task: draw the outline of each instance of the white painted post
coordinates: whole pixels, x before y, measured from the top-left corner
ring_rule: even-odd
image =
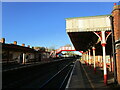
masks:
[[[85,51],[85,62],[87,66],[87,53]]]
[[[83,60],[83,52],[82,54],[82,62]]]
[[[82,55],[82,59],[84,62],[84,52]]]
[[[83,62],[84,60],[84,52],[83,54]]]
[[[89,65],[89,55],[87,50],[87,65]]]
[[[94,73],[96,73],[96,65],[95,54],[95,47],[93,47],[92,50],[93,50],[93,54],[94,66]]]
[[[25,53],[23,53],[23,64],[25,64]]]
[[[104,84],[107,85],[107,73],[106,60],[106,52],[105,48],[106,44],[105,33],[105,31],[101,31],[102,35],[102,39],[101,43],[103,50],[103,61],[104,65],[103,63],[104,71]]]
[[[99,68],[99,64],[98,61],[99,63],[99,58],[100,58],[98,54],[97,59],[97,65]]]
[[[91,57],[90,48],[89,50],[89,64],[91,70]]]
[[[84,61],[86,65],[86,52],[84,52]]]
[[[85,51],[83,54],[83,61],[85,61]]]

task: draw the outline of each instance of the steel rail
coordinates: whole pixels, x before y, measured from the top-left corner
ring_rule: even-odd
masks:
[[[33,80],[34,78],[37,78],[40,73],[36,73],[34,75],[32,75],[32,77],[31,76],[28,76],[26,78],[23,77],[23,78],[21,77],[19,79],[17,78],[15,80],[12,80],[12,83],[9,83],[10,81],[9,82],[4,84],[4,87],[3,88],[9,88],[9,87],[13,87],[14,88],[14,87],[21,87],[22,84],[24,82],[25,83],[26,82],[27,85],[29,83],[30,80]],[[66,63],[63,62],[61,63],[60,64],[65,64],[64,67],[61,67],[62,68],[61,70],[57,71],[57,73],[59,74],[59,73],[62,74],[62,73],[65,73],[66,76],[66,73],[65,72],[67,72],[67,69],[69,70],[69,66],[74,60],[67,60],[67,61],[70,61]],[[35,67],[32,68],[36,69],[40,65],[36,64],[36,65],[32,65],[35,66]],[[64,60],[60,60],[60,61],[54,61],[54,62],[61,62],[61,61],[64,61]],[[26,73],[31,73],[32,71],[31,70],[30,71],[28,70],[27,71],[29,71],[29,72]],[[55,64],[55,67],[57,64]],[[61,76],[59,75],[58,77]],[[64,78],[65,76],[62,77]],[[61,71],[62,73],[60,73]],[[55,75],[54,73],[53,75]],[[46,82],[45,80],[44,82]],[[35,70],[32,70],[35,71]],[[20,74],[23,75],[23,74]],[[7,81],[4,81],[7,82]],[[52,62],[51,63],[52,64]],[[36,67],[36,66],[38,66]],[[62,79],[62,80],[64,80]],[[62,83],[60,82],[60,83]],[[44,83],[42,85],[43,85]],[[65,60],[66,61],[66,60]],[[58,63],[59,64],[59,63]],[[66,65],[67,64],[67,65]],[[29,67],[29,66],[28,67]],[[51,66],[50,67],[51,67]],[[68,68],[67,68],[68,67]],[[66,69],[65,68],[66,68]],[[26,69],[25,69],[26,70]],[[64,69],[65,69],[65,70]],[[11,71],[11,70],[10,70]],[[62,71],[63,71],[63,72]],[[8,78],[9,79],[9,78]],[[53,81],[54,82],[54,81]],[[60,84],[59,85],[60,85]]]
[[[72,63],[69,63],[69,64],[65,66],[65,67],[60,70],[48,80],[42,85],[41,84],[40,88],[45,88],[43,87],[47,86],[47,83],[48,85],[50,81],[51,81],[58,75]]]
[[[68,88],[70,83],[70,79],[71,80],[74,69],[75,69],[76,62],[75,60],[74,65],[69,78],[67,83],[66,88]]]
[[[64,86],[62,86],[66,83],[64,82],[68,80],[67,79],[70,75],[70,74],[73,68],[73,66],[71,66],[71,67],[63,81],[59,89],[60,90],[64,88]]]

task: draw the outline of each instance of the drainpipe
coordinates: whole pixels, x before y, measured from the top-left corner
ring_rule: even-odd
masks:
[[[112,30],[112,51],[113,57],[114,69],[114,84],[115,84],[119,83],[117,81],[117,73],[116,60],[116,55],[115,44],[114,31],[113,18],[113,16],[110,16],[111,24],[112,28],[111,32]]]

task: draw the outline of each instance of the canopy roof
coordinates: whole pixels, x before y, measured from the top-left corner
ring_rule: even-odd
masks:
[[[109,17],[112,15],[102,15],[100,16],[95,16],[85,17],[69,18],[66,19],[66,31],[68,34],[76,50],[81,51],[87,51],[87,50],[92,48],[92,46],[94,46],[98,49],[95,50],[99,50],[97,52],[97,54],[102,54],[102,50],[101,43],[98,36],[93,32],[106,31],[111,31],[111,22]],[[107,54],[110,54],[112,49],[111,50],[112,46],[111,48],[112,45],[111,42],[112,44],[111,39],[111,35],[110,35],[107,42]]]
[[[97,16],[83,17],[71,18],[67,18],[66,21],[66,31],[69,32],[82,32],[97,31],[107,31],[111,30],[111,26],[110,19],[109,17],[112,15],[100,15],[102,16]]]

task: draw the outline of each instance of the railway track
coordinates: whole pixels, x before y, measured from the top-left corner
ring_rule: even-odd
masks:
[[[22,68],[8,71],[4,72],[3,73],[3,81],[2,79],[3,86],[2,84],[3,89],[6,88],[61,88],[59,87],[63,88],[64,84],[65,86],[66,81],[69,76],[69,74],[72,69],[72,67],[74,63],[73,62],[77,59],[66,59],[68,60],[64,60],[53,62],[40,65],[36,65],[29,67]]]
[[[44,84],[39,87],[42,88],[58,88],[60,90],[61,89],[65,89],[65,88],[67,84],[67,82],[69,78],[71,72],[73,68],[74,62],[73,62],[71,63],[70,63],[63,68],[53,76],[44,83]]]

